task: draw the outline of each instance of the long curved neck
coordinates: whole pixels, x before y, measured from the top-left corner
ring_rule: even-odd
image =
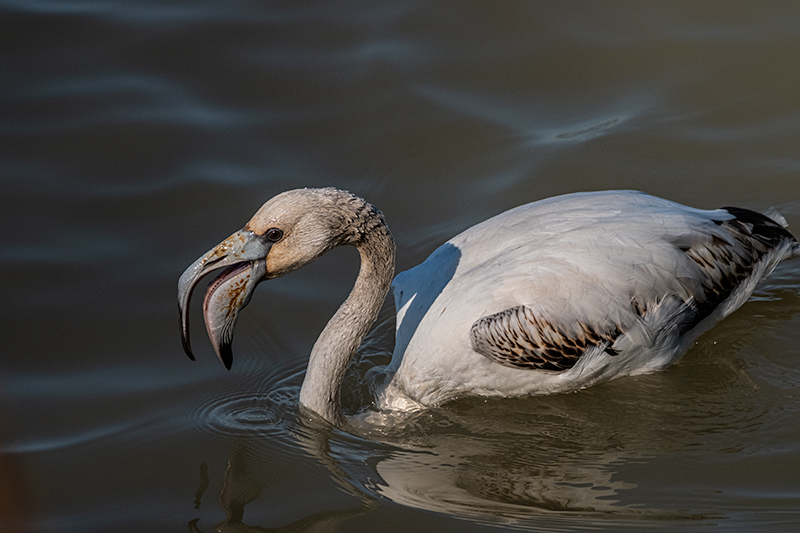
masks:
[[[362,340],[377,317],[389,290],[394,273],[395,245],[391,235],[381,217],[376,224],[356,242],[347,243],[356,245],[361,257],[360,270],[354,286],[348,297],[324,328],[312,349],[306,374],[300,393],[300,404],[318,414],[334,425],[341,426],[344,421],[341,406],[341,389],[347,368]]]

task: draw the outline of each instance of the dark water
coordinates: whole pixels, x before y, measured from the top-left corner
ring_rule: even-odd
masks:
[[[335,431],[301,417],[295,404],[308,353],[320,329],[349,291],[358,266],[355,251],[337,250],[299,273],[262,285],[238,325],[234,369],[226,374],[197,330],[198,363],[183,356],[177,328],[176,281],[185,266],[244,223],[265,199],[288,188],[335,185],[359,193],[383,209],[398,241],[399,269],[412,267],[453,234],[504,209],[555,194],[590,189],[634,188],[700,207],[731,205],[762,209],[775,205],[800,232],[800,5],[794,2],[278,2],[1,0],[0,5],[0,173],[2,180],[2,351],[0,384],[0,528],[3,532],[220,531],[496,531],[662,530],[796,531],[800,515],[800,285],[797,260],[783,264],[748,304],[700,340],[679,364],[663,373],[617,381],[575,394],[501,401],[465,400],[369,431]],[[392,351],[392,310],[387,308],[351,373],[346,401],[350,412],[370,403],[362,376]]]

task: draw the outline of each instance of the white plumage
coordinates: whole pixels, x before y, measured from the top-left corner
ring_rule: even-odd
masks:
[[[396,346],[390,369],[393,376],[378,400],[383,408],[406,409],[435,405],[463,395],[512,396],[570,391],[617,377],[661,370],[679,358],[698,336],[745,302],[759,281],[783,259],[800,253],[800,247],[778,214],[767,216],[737,208],[703,211],[629,190],[565,195],[520,206],[470,228],[441,246],[422,264],[397,276],[393,283],[397,314]],[[216,352],[229,368],[234,320],[259,281],[283,275],[319,257],[333,246],[348,244],[358,247],[363,263],[353,291],[331,320],[314,346],[299,401],[334,424],[343,422],[339,400],[344,371],[380,309],[393,273],[394,245],[381,213],[362,199],[338,189],[307,189],[285,192],[266,203],[247,225],[190,266],[181,278],[179,294],[186,351],[189,355],[187,311],[191,289],[204,274],[224,266],[229,266],[209,289],[205,301],[207,327]]]
[[[698,336],[744,303],[758,283],[782,259],[799,248],[778,223],[772,229],[781,241],[769,249],[756,239],[738,241],[725,225],[714,222],[735,220],[727,210],[703,211],[630,190],[566,195],[524,205],[501,214],[471,228],[446,243],[420,265],[398,275],[393,284],[398,317],[396,346],[392,364],[398,369],[384,397],[388,405],[405,396],[425,405],[437,404],[461,395],[512,396],[575,390],[617,377],[661,370],[679,358]],[[585,324],[599,332],[622,332],[611,342],[597,344],[582,353],[573,367],[560,371],[536,370],[504,365],[476,351],[469,332],[477,320],[521,305],[566,337],[585,336],[579,324]],[[680,326],[696,318],[696,302],[706,300],[704,286],[712,289],[723,284],[723,274],[739,267],[747,269],[747,278],[732,286],[732,294],[686,332]],[[736,252],[728,264],[714,263],[711,269],[700,265],[686,252],[729,248]],[[549,344],[558,347],[561,339],[550,339]],[[616,355],[605,352],[610,346]]]

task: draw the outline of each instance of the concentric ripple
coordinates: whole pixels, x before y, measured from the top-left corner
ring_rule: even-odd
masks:
[[[284,386],[267,392],[261,391],[245,391],[221,394],[207,399],[204,403],[193,410],[192,417],[195,422],[194,427],[204,433],[222,437],[243,436],[283,437],[288,438],[291,431],[299,388],[294,386]]]

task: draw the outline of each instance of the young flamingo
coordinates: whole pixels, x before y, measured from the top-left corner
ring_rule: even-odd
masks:
[[[782,260],[800,254],[800,246],[777,213],[766,215],[731,207],[708,211],[691,208],[639,192],[619,191],[568,194],[520,206],[473,226],[438,248],[424,263],[397,276],[392,284],[396,246],[381,212],[361,198],[336,188],[288,190],[266,202],[246,225],[189,266],[179,280],[179,300],[184,350],[194,360],[189,344],[188,313],[191,292],[201,278],[213,271],[224,269],[207,290],[203,304],[205,321],[212,346],[227,369],[232,365],[231,345],[236,318],[259,282],[281,276],[310,263],[335,246],[354,245],[360,253],[361,267],[352,292],[327,324],[312,349],[299,403],[336,425],[344,423],[339,395],[347,366],[377,316],[388,291],[393,284],[397,315],[396,344],[390,369],[394,375],[380,395],[379,405],[387,409],[409,409],[436,405],[459,396],[476,395],[505,397],[575,390],[618,377],[656,371],[676,361],[699,335],[746,302],[758,283]]]

